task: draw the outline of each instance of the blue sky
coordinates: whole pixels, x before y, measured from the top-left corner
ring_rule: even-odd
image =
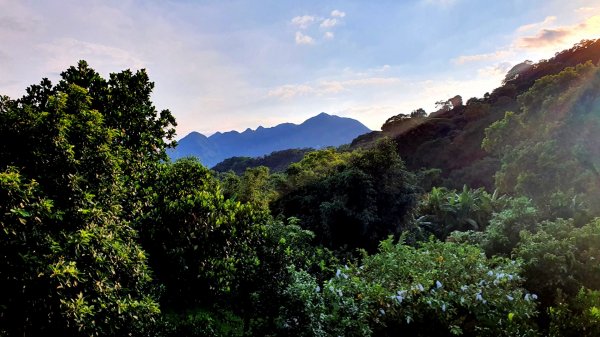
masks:
[[[376,1],[175,1],[72,1],[0,0],[0,93],[19,98],[27,86],[45,77],[56,80],[61,71],[83,58],[103,75],[124,69],[146,68],[156,85],[153,99],[158,109],[169,108],[178,120],[178,138],[194,130],[208,135],[216,131],[241,130],[287,122],[300,122],[321,112],[356,118],[372,129],[378,129],[388,117],[422,107],[431,112],[436,101],[460,94],[466,100],[497,88],[509,67],[527,59],[535,61],[546,58],[584,38],[600,38],[600,3],[587,0],[515,0],[493,1],[450,0]]]

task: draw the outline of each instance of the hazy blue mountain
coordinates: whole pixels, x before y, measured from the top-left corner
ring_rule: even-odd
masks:
[[[211,167],[225,159],[236,156],[256,157],[265,155],[275,151],[300,148],[312,148],[317,149],[329,146],[337,146],[349,143],[358,136],[371,131],[357,120],[322,113],[305,121],[299,125],[288,123],[280,124],[274,127],[266,128],[259,126],[256,130],[248,129],[241,133],[236,131],[218,132],[208,137],[197,132],[193,132],[179,140],[177,148],[169,150],[169,156],[174,160],[182,157],[191,156],[198,157],[204,165]]]

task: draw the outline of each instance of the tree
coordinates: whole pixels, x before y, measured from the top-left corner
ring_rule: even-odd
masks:
[[[138,224],[142,245],[152,257],[150,261],[158,279],[165,287],[164,303],[179,310],[212,304],[220,296],[236,293],[242,282],[259,262],[256,255],[256,248],[262,244],[264,237],[264,228],[268,219],[268,213],[250,204],[243,204],[232,199],[225,199],[218,181],[214,178],[209,170],[204,167],[195,159],[188,158],[179,160],[173,164],[162,164],[158,176],[153,186],[153,196]]]
[[[503,81],[503,85],[504,85],[511,81],[515,80],[523,73],[529,70],[533,67],[533,62],[529,60],[520,63],[512,67],[507,73]]]
[[[406,170],[402,161],[396,151],[394,143],[388,139],[383,139],[373,149],[352,152],[347,162],[335,167],[329,175],[320,175],[322,168],[318,168],[312,175],[310,171],[304,175],[314,177],[311,181],[289,192],[273,203],[272,210],[274,214],[282,214],[286,217],[299,217],[302,227],[316,233],[316,240],[329,248],[352,250],[359,247],[375,250],[380,240],[391,234],[399,234],[407,225],[413,209],[416,204],[417,192],[415,176]],[[298,164],[303,166],[310,153]],[[290,170],[297,165],[293,164]]]
[[[525,287],[539,295],[542,317],[542,326],[555,336],[593,336],[600,328],[597,311],[600,286],[600,270],[596,262],[600,257],[600,220],[596,219],[579,228],[574,225],[573,220],[556,219],[558,220],[541,222],[535,230],[529,230],[521,233],[521,240],[513,252],[514,256],[524,261]]]
[[[504,118],[492,124],[486,131],[486,137],[482,144],[484,149],[499,156],[503,163],[496,175],[496,186],[501,193],[519,194],[531,197],[541,211],[550,218],[558,216],[565,217],[577,216],[574,211],[566,211],[562,205],[565,199],[583,201],[583,208],[588,208],[592,216],[599,214],[600,182],[598,178],[600,165],[598,159],[600,155],[597,135],[600,130],[600,123],[597,112],[597,103],[600,84],[600,71],[598,67],[589,62],[573,68],[567,68],[558,74],[546,76],[539,80],[525,93],[519,96],[520,111],[507,112]],[[561,215],[555,212],[560,209]]]
[[[461,106],[463,105],[463,101],[461,96],[460,95],[456,95],[456,96],[450,98],[446,100],[440,100],[435,103],[438,110],[435,112],[444,112],[449,111],[456,107]]]
[[[427,112],[424,109],[420,108],[419,109],[413,110],[410,115],[411,118],[420,118],[425,117],[427,116]]]
[[[481,189],[472,190],[465,185],[460,193],[454,190],[448,190],[442,187],[434,187],[431,191],[423,197],[416,212],[417,222],[424,231],[434,234],[439,240],[445,240],[452,231],[465,231],[469,230],[482,231],[487,227],[494,212],[497,212],[507,205],[507,198],[503,196],[498,197],[497,193],[490,194]]]
[[[17,100],[0,98],[0,177],[2,262],[0,272],[3,288],[0,303],[7,314],[0,317],[0,330],[12,335],[30,335],[114,336],[144,334],[156,318],[159,310],[145,253],[136,241],[137,233],[130,225],[139,213],[144,197],[144,183],[161,161],[167,158],[164,151],[173,135],[174,118],[168,111],[157,112],[150,101],[152,86],[144,70],[134,73],[127,71],[115,74],[107,81],[82,61],[61,74],[62,78],[56,86],[46,79],[28,88],[25,96]]]

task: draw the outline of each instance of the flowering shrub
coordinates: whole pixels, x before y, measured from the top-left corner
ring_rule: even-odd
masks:
[[[401,244],[395,244],[389,239],[382,242],[378,254],[364,257],[361,266],[343,266],[338,269],[335,276],[320,286],[305,273],[288,289],[304,301],[302,313],[310,313],[307,326],[315,328],[319,335],[338,335],[353,336],[386,335],[400,331],[412,336],[474,335],[481,336],[536,336],[536,328],[530,324],[535,311],[537,295],[528,293],[521,287],[520,264],[503,258],[487,259],[479,248],[463,244],[435,242],[427,242],[416,248]],[[300,322],[298,316],[288,315],[291,319]]]

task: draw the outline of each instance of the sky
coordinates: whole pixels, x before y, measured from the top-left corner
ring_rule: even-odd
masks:
[[[177,119],[177,139],[194,130],[209,135],[217,131],[254,129],[260,125],[267,127],[286,122],[299,123],[321,112],[357,119],[373,130],[378,130],[387,118],[419,108],[432,112],[437,101],[459,94],[465,100],[481,96],[499,86],[507,71],[521,61],[546,59],[584,39],[600,38],[600,5],[597,0],[510,0],[496,1],[468,0],[290,1],[278,0],[164,1],[0,0],[0,94],[16,98],[23,95],[27,86],[39,82],[44,76],[57,82],[61,72],[83,59],[103,76],[126,69],[146,69],[155,85],[152,99],[158,110],[169,109]]]

